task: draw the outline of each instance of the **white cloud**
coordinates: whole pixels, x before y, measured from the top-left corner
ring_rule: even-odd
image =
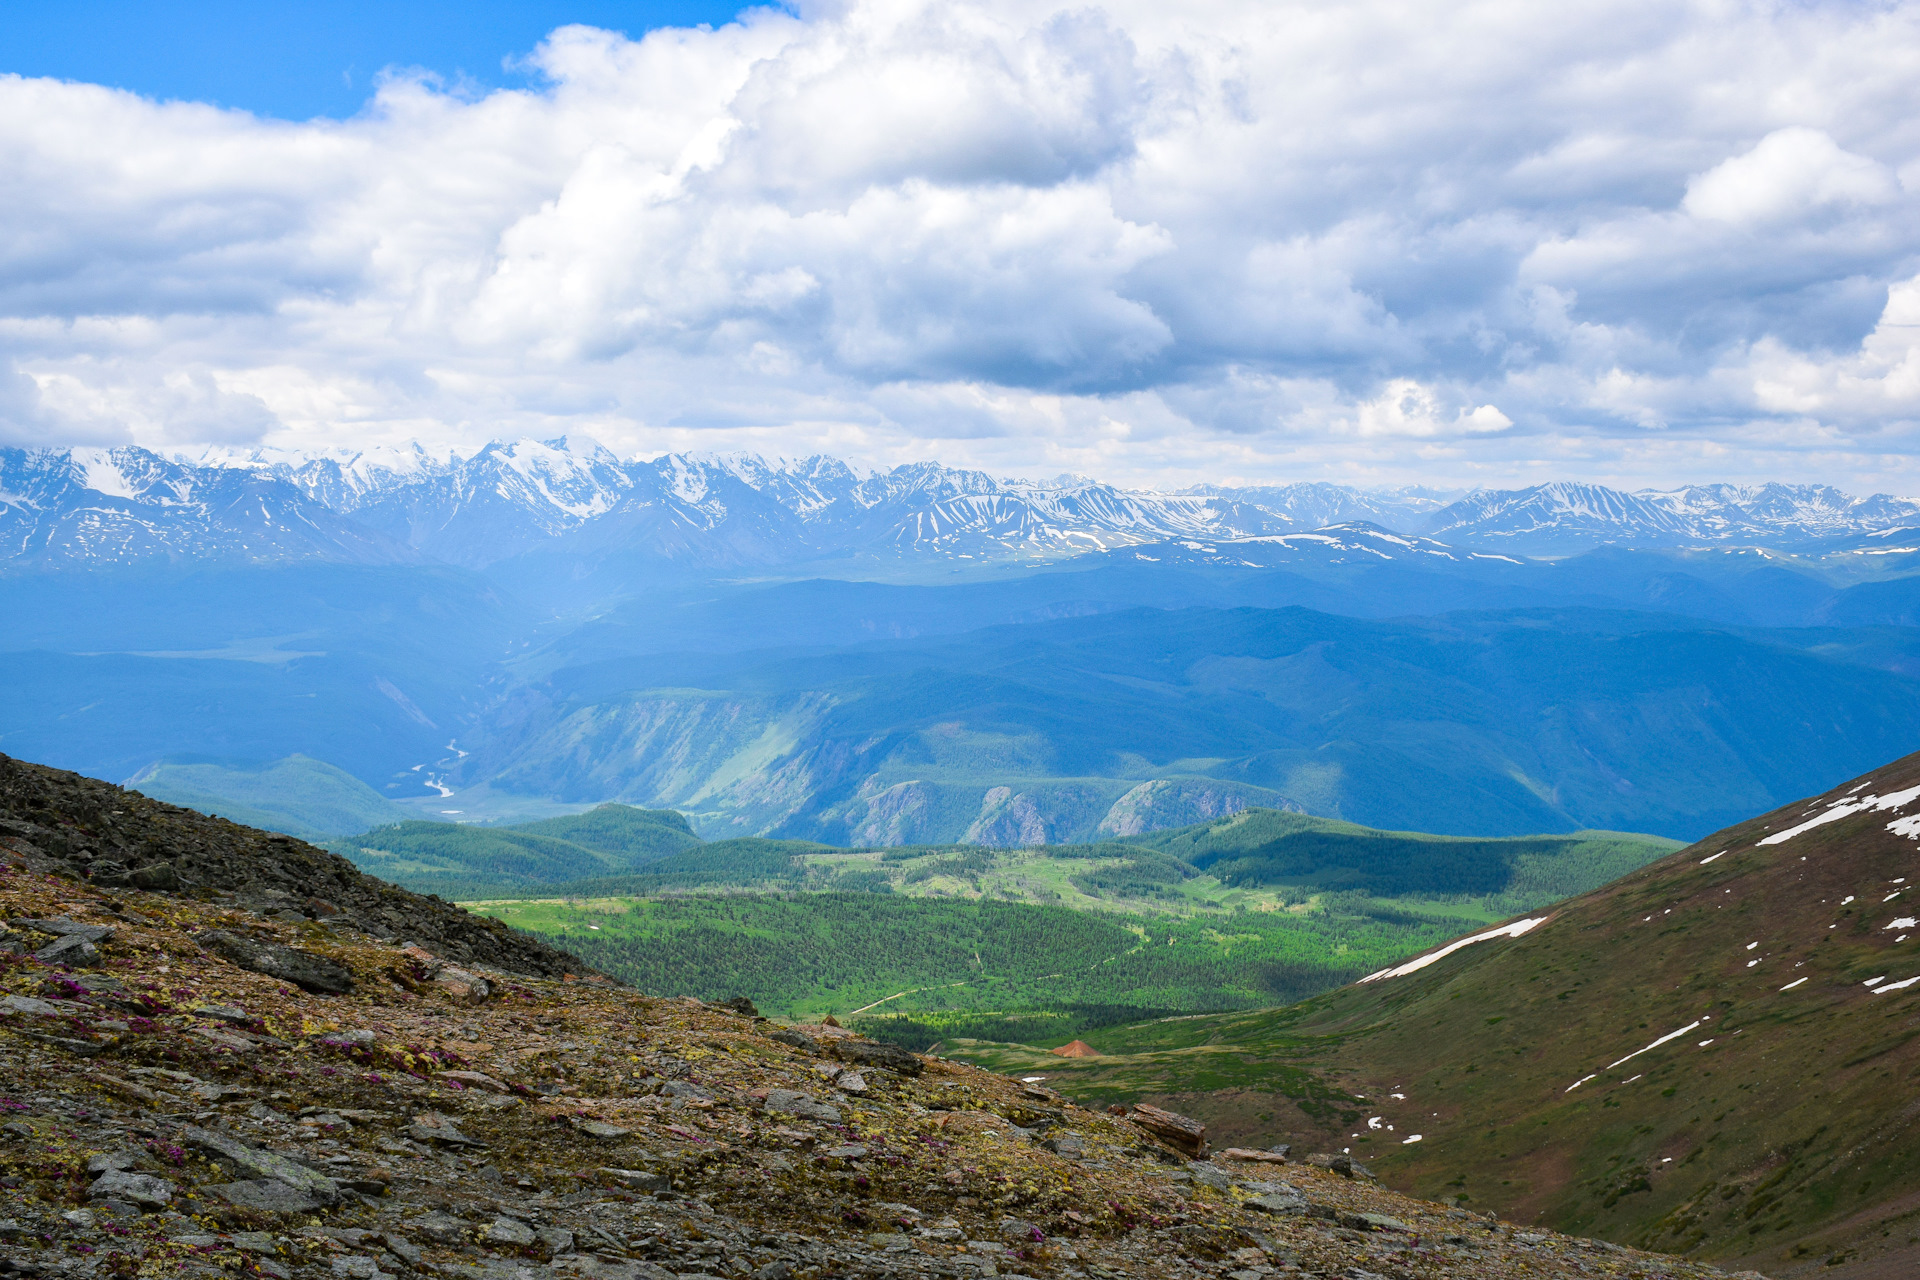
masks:
[[[841,451],[884,462],[925,455],[1035,475],[1070,469],[1146,483],[1207,475],[1500,482],[1556,469],[1623,481],[1812,476],[1888,488],[1919,469],[1920,122],[1910,110],[1920,6],[1622,1],[1587,6],[1195,3],[1180,5],[854,0],[633,40],[565,27],[530,55],[546,87],[467,99],[402,76],[355,120],[292,124],[81,85],[0,76],[0,426],[12,441],[466,445],[491,436],[581,430],[629,452],[702,446]]]

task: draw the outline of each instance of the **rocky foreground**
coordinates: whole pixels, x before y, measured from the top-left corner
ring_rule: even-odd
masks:
[[[17,833],[0,846],[0,1276],[443,1276],[529,1280],[605,1277],[1054,1276],[1706,1277],[1712,1268],[1502,1223],[1385,1191],[1344,1159],[1208,1149],[1193,1125],[1146,1107],[1118,1115],[1084,1109],[1040,1086],[864,1040],[834,1026],[779,1027],[746,1005],[643,997],[592,975],[539,976],[441,953],[467,935],[441,918],[447,904],[421,903],[442,951],[410,935],[409,922],[347,913],[290,880],[277,899],[204,885],[141,890],[122,871],[82,880]],[[544,971],[569,958],[497,937],[488,946]],[[44,808],[32,825],[81,843],[90,833]]]

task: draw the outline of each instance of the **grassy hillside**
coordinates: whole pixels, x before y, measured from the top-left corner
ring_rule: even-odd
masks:
[[[297,754],[260,767],[249,768],[213,763],[160,762],[141,771],[125,784],[149,797],[250,825],[313,839],[325,839],[407,819],[411,814],[347,772],[328,764]]]
[[[653,993],[751,997],[764,1012],[785,1016],[849,1015],[873,1005],[878,1013],[907,1015],[888,1027],[891,1038],[926,1044],[947,1035],[951,1014],[1005,1016],[1005,1010],[1047,1011],[1061,1042],[1089,1028],[1149,1012],[1181,1012],[1275,1004],[1334,986],[1458,932],[1464,919],[1413,915],[1384,904],[1345,903],[1300,913],[1240,912],[1208,918],[1151,917],[990,900],[934,901],[871,893],[815,895],[527,900],[471,904],[472,909],[554,939],[593,963]]]
[[[1782,1272],[1816,1268],[1833,1275],[1890,1276],[1920,1269],[1912,1206],[1920,1196],[1920,1112],[1909,1104],[1920,1070],[1920,926],[1914,925],[1916,796],[1920,794],[1920,756],[1911,756],[1820,796],[1745,822],[1546,913],[1529,933],[1475,943],[1417,970],[1335,990],[1292,1007],[1108,1028],[1084,1036],[1107,1056],[1076,1062],[987,1042],[950,1048],[1002,1069],[1043,1068],[1053,1084],[1087,1098],[1152,1095],[1209,1118],[1222,1138],[1352,1146],[1394,1185],[1562,1228]],[[1340,1107],[1298,1106],[1295,1096],[1351,1099]]]
[[[1485,840],[1376,830],[1338,821],[1263,809],[1144,837],[1016,849],[958,845],[846,850],[813,842],[746,838],[703,843],[678,814],[607,805],[583,814],[500,828],[408,822],[334,845],[365,869],[408,886],[466,898],[514,896],[535,888],[548,895],[601,897],[724,892],[886,892],[919,898],[977,898],[1158,914],[1281,910],[1315,903],[1323,895],[1355,892],[1396,901],[1401,909],[1486,919],[1594,887],[1671,851],[1678,843],[1651,836],[1598,832]]]
[[[328,846],[368,872],[418,891],[457,896],[485,887],[546,884],[628,872],[701,844],[681,814],[608,804],[584,813],[512,826],[491,827],[411,820],[382,827]]]
[[[1553,880],[1590,888],[1622,859],[1640,866],[1674,847],[1656,838],[1606,835],[1482,841],[1374,831],[1333,821],[1261,810],[1159,837],[1022,850],[961,846],[846,851],[811,843],[745,839],[691,845],[626,875],[596,876],[470,905],[522,927],[562,939],[581,954],[649,991],[751,996],[765,1010],[796,1016],[866,1011],[864,1027],[916,1048],[952,1037],[1042,1038],[1055,1045],[1098,1027],[1143,1016],[1274,1005],[1326,990],[1503,913],[1511,897]],[[1319,837],[1333,841],[1328,859],[1289,854],[1288,872],[1229,881],[1193,863],[1229,847],[1250,862],[1271,845]],[[1394,896],[1352,887],[1342,869],[1356,857],[1382,870],[1381,885],[1400,882],[1423,890]],[[1393,867],[1397,862],[1451,866],[1454,849],[1475,871],[1467,878]],[[532,825],[489,833],[530,839]]]
[[[1132,842],[1164,852],[1230,886],[1310,885],[1390,896],[1421,894],[1499,896],[1516,911],[1564,897],[1606,882],[1680,846],[1680,842],[1627,833],[1586,831],[1566,835],[1473,839],[1412,832],[1388,832],[1301,814],[1251,809],[1234,816],[1177,830],[1136,837]]]

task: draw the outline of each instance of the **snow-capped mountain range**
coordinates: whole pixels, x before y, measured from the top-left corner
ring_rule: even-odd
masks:
[[[1563,555],[1598,546],[1795,545],[1875,538],[1920,523],[1920,502],[1881,494],[1861,499],[1822,485],[1706,486],[1632,493],[1570,481],[1456,497],[1418,489],[1370,491],[1323,483],[1245,488],[1202,486],[1179,492],[1131,491],[1073,475],[1046,481],[1004,479],[930,462],[866,471],[829,456],[774,461],[754,455],[671,454],[650,460],[623,460],[589,439],[494,442],[470,456],[436,456],[418,448],[325,456],[261,451],[168,458],[144,449],[0,450],[0,562],[17,570],[154,562],[448,563],[476,568],[545,551],[599,559],[618,557],[720,571],[865,559],[1049,560],[1152,543],[1261,539],[1361,523],[1471,549],[1513,555]]]

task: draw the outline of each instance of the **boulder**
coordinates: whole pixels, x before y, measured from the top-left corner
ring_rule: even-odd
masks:
[[[1150,1134],[1192,1158],[1203,1159],[1208,1153],[1205,1124],[1198,1120],[1147,1104],[1135,1104],[1128,1118]]]
[[[497,1216],[481,1232],[482,1238],[487,1244],[517,1248],[524,1248],[533,1244],[537,1237],[535,1231],[526,1223],[503,1214]]]
[[[1306,1214],[1308,1210],[1308,1202],[1302,1197],[1281,1192],[1277,1192],[1254,1197],[1248,1200],[1244,1207],[1253,1211],[1281,1216]]]
[[[75,935],[62,937],[35,952],[35,958],[44,964],[74,967],[90,966],[100,963],[101,953],[94,943],[83,937]]]
[[[205,1190],[219,1197],[235,1207],[270,1213],[311,1213],[329,1203],[306,1191],[274,1179],[254,1179],[207,1186]]]
[[[209,930],[197,935],[196,940],[202,947],[244,969],[292,983],[307,991],[322,994],[345,994],[355,989],[350,972],[335,961],[313,953],[223,930]]]
[[[221,1160],[234,1170],[247,1175],[250,1179],[279,1182],[323,1204],[334,1204],[338,1198],[337,1184],[332,1179],[277,1153],[263,1149],[229,1134],[188,1125],[182,1129],[183,1141]]]
[[[437,1210],[410,1221],[407,1225],[416,1232],[439,1244],[457,1244],[466,1240],[469,1229],[468,1224],[442,1211]]]
[[[671,1190],[671,1179],[666,1175],[649,1171],[604,1167],[596,1170],[601,1176],[617,1182],[631,1190],[651,1194]]]
[[[778,1113],[790,1114],[802,1118],[837,1124],[842,1121],[842,1115],[838,1109],[830,1105],[819,1103],[808,1095],[797,1091],[781,1089],[772,1089],[767,1092],[766,1103],[767,1110]]]
[[[479,975],[453,965],[443,965],[432,975],[431,982],[460,1003],[483,1004],[491,994],[490,984]]]
[[[924,1070],[924,1064],[919,1057],[899,1046],[885,1043],[853,1040],[838,1040],[833,1046],[833,1056],[854,1065],[864,1067],[880,1067],[913,1077],[919,1077]]]
[[[148,1210],[162,1209],[170,1204],[176,1189],[175,1184],[154,1176],[129,1172],[118,1169],[109,1169],[94,1180],[89,1190],[89,1199],[110,1199],[128,1202]]]

